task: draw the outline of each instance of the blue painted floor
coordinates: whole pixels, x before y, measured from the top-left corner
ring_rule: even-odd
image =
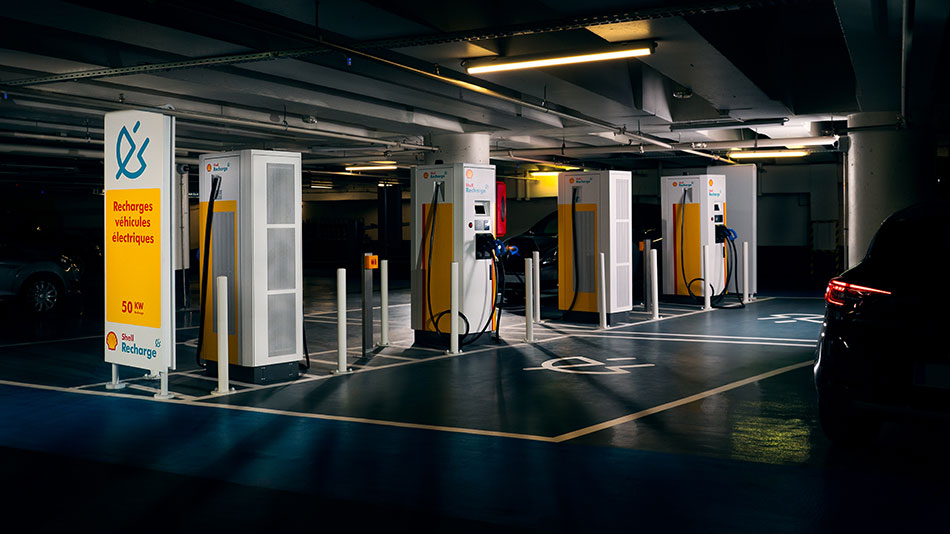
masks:
[[[393,294],[393,345],[368,359],[352,353],[353,374],[331,376],[335,352],[331,300],[314,298],[307,313],[312,366],[297,382],[267,387],[245,386],[226,398],[206,395],[215,386],[192,361],[194,330],[179,322],[179,371],[171,378],[178,400],[158,401],[150,397],[156,383],[123,368],[132,385],[117,396],[103,389],[110,368],[101,362],[100,338],[0,342],[0,476],[13,491],[4,500],[5,516],[21,516],[40,529],[90,527],[105,531],[137,528],[194,531],[215,528],[219,521],[241,532],[278,527],[376,529],[459,532],[511,531],[788,532],[931,530],[945,522],[947,428],[913,422],[887,423],[878,442],[857,451],[832,447],[818,428],[810,365],[823,309],[822,300],[780,298],[758,301],[743,309],[702,312],[688,305],[666,305],[662,322],[647,322],[635,313],[630,324],[605,331],[549,320],[537,329],[538,344],[523,344],[523,320],[513,308],[503,324],[502,345],[471,349],[457,357],[409,347],[407,294]],[[351,346],[358,346],[359,324],[350,324]]]

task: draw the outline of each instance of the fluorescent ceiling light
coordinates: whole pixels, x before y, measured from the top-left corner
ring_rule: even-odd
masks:
[[[560,172],[554,171],[533,171],[535,172],[530,172],[530,176],[536,177],[559,176]]]
[[[467,67],[467,74],[475,74],[544,67],[636,57],[650,55],[653,50],[653,44],[636,43],[617,49],[605,51],[554,57],[547,57],[531,59],[525,58],[508,58],[496,57],[463,62]]]
[[[728,154],[729,158],[738,159],[767,158],[800,157],[808,155],[808,152],[803,150],[779,150],[765,151],[754,150],[750,151],[733,151]]]
[[[367,171],[390,170],[397,170],[398,167],[395,165],[378,165],[376,166],[357,166],[345,167],[346,171],[350,172],[359,171]]]
[[[370,163],[378,165],[394,165],[398,162],[391,160],[376,160],[374,161],[370,161]]]

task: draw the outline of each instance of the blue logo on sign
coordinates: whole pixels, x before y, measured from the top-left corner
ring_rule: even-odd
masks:
[[[116,152],[116,156],[119,169],[116,175],[117,180],[123,175],[131,179],[138,178],[145,170],[147,165],[143,157],[144,152],[150,140],[149,138],[145,138],[136,155],[136,144],[131,135],[124,125],[117,137]],[[128,165],[131,158],[134,153],[139,161],[139,166],[138,170],[133,172],[128,169]],[[122,158],[122,143],[124,137],[129,145],[127,153]],[[140,126],[140,121],[137,121],[132,130],[136,134]]]

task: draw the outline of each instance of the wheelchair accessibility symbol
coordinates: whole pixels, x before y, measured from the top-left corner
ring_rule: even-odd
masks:
[[[801,322],[805,322],[819,324],[823,323],[824,315],[822,314],[794,313],[780,313],[778,314],[772,314],[766,317],[759,317],[758,320],[763,321],[772,321],[777,324]]]
[[[653,367],[655,364],[610,365],[587,357],[579,356],[575,357],[567,357],[550,359],[542,363],[540,367],[523,368],[527,371],[546,370],[572,374],[604,375],[615,374],[631,374],[627,369],[647,367]],[[637,360],[633,357],[627,357],[623,358],[606,358],[607,362],[611,362]],[[590,368],[599,368],[606,370],[594,370]]]
[[[135,179],[143,174],[147,166],[143,156],[145,150],[149,143],[150,139],[146,137],[136,153],[136,143],[133,139],[126,126],[123,126],[117,138],[116,149],[115,153],[119,169],[116,175],[117,180],[123,175],[130,179]],[[138,169],[133,172],[128,167],[130,160],[134,154],[138,160]],[[122,150],[123,139],[127,139],[128,149],[123,158]],[[131,133],[137,133],[140,126],[140,121],[136,121]]]

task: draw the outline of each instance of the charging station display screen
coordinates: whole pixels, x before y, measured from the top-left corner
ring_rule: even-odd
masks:
[[[475,204],[475,214],[478,215],[487,215],[487,206],[484,204]]]

